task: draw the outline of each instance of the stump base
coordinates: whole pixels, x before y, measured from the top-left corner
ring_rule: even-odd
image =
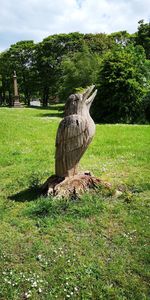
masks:
[[[99,178],[93,176],[89,173],[85,173],[83,174],[79,174],[72,176],[64,178],[53,175],[47,179],[45,183],[43,184],[41,188],[41,192],[43,195],[52,196],[58,198],[64,197],[65,198],[77,198],[83,193],[90,190],[90,189],[94,189],[99,186],[103,186],[104,188],[111,189],[112,187],[110,183],[105,182]]]

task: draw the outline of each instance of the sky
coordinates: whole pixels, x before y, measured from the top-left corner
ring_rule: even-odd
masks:
[[[123,30],[126,30],[130,33],[137,32],[138,21],[142,19],[146,22],[150,22],[150,0],[0,0],[1,5],[0,14],[0,51],[8,49],[10,45],[22,40],[33,40],[36,42],[40,42],[46,37],[53,34],[74,32],[89,33],[97,33],[101,32],[110,33]]]

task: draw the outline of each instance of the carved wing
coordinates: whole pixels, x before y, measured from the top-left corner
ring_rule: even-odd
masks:
[[[69,175],[69,171],[73,169],[75,170],[75,168],[81,157],[85,151],[90,141],[89,140],[89,133],[88,126],[86,118],[84,118],[80,115],[78,115],[74,114],[66,117],[62,120],[58,128],[56,139],[56,160],[55,158],[56,165],[55,167],[56,171],[56,175],[64,177],[68,175]]]

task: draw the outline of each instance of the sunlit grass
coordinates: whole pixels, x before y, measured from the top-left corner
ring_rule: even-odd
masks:
[[[149,274],[148,263],[148,242],[149,230],[148,206],[150,179],[149,168],[150,126],[128,125],[97,125],[96,135],[92,143],[82,159],[80,165],[80,170],[89,170],[96,175],[112,183],[113,187],[123,187],[124,192],[120,198],[109,196],[102,191],[98,190],[92,195],[84,194],[79,201],[54,200],[40,197],[37,192],[37,185],[43,182],[46,178],[54,173],[55,136],[62,112],[55,106],[48,110],[36,109],[12,109],[4,108],[0,109],[0,196],[0,299],[9,300],[31,299],[35,300],[72,299],[96,300],[101,299],[126,299],[135,300],[148,299],[148,278]]]

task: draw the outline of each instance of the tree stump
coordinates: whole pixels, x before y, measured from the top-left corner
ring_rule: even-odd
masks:
[[[50,196],[57,198],[67,198],[74,199],[79,198],[79,196],[85,192],[90,192],[90,190],[94,190],[100,186],[101,186],[109,190],[112,188],[111,184],[104,181],[92,175],[88,172],[83,173],[85,174],[78,174],[76,175],[63,178],[64,177],[58,177],[57,175],[53,175],[47,179],[45,183],[43,184],[41,188],[41,192],[43,195]]]

